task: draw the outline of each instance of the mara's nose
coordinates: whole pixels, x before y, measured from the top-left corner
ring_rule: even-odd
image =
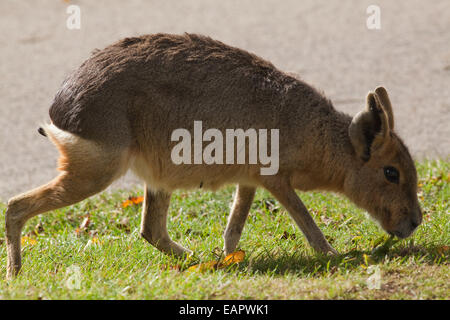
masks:
[[[413,229],[417,228],[420,223],[418,223],[418,222],[414,220],[412,221],[411,222],[412,229]]]

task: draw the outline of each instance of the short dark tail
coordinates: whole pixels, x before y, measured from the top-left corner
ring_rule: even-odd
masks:
[[[39,127],[37,131],[38,131],[38,133],[45,137],[47,137],[47,135],[45,131],[42,127]]]

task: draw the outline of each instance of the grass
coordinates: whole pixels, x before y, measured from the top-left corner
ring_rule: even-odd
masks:
[[[161,254],[139,236],[140,204],[122,208],[122,202],[130,196],[141,195],[142,191],[132,190],[101,194],[73,206],[35,217],[28,222],[23,233],[23,267],[20,275],[13,281],[6,281],[6,246],[4,242],[4,223],[0,224],[0,299],[450,299],[449,249],[450,241],[449,182],[450,163],[445,161],[426,161],[417,164],[419,178],[419,195],[424,213],[424,221],[412,238],[393,242],[366,214],[341,196],[323,193],[306,193],[300,195],[319,226],[340,255],[332,258],[314,253],[299,230],[285,211],[266,190],[258,190],[239,245],[246,254],[243,262],[227,268],[203,272],[193,272],[185,269],[199,262],[218,259],[223,244],[222,233],[225,228],[234,189],[230,187],[215,193],[202,191],[178,192],[173,195],[168,222],[169,233],[174,240],[196,252],[191,259],[181,260]],[[0,204],[1,221],[4,221],[5,204]],[[88,214],[90,223],[84,229],[80,227]]]

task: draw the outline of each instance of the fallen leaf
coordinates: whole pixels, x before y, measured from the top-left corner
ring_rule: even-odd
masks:
[[[197,264],[192,266],[187,269],[189,271],[196,271],[203,272],[207,271],[216,270],[218,266],[218,262],[216,261],[209,261],[209,262]]]
[[[130,197],[122,203],[122,207],[125,208],[129,206],[135,205],[139,204],[143,202],[144,198],[143,196],[138,196],[140,197]]]
[[[245,252],[243,250],[239,250],[230,254],[225,257],[223,263],[222,262],[221,266],[228,266],[232,264],[239,263],[243,261],[245,256]]]
[[[194,265],[188,268],[187,270],[190,271],[198,271],[200,272],[211,271],[224,268],[241,262],[243,261],[245,256],[245,252],[241,250],[239,250],[228,255],[224,258],[223,262],[217,261],[211,261]]]
[[[139,197],[132,197],[132,199],[131,199],[134,204],[138,204],[143,202],[144,198],[145,197],[141,196]]]
[[[92,239],[92,243],[95,244],[102,245],[104,242],[105,241],[101,241],[97,238],[99,237],[93,237]]]
[[[122,207],[125,208],[133,204],[131,200],[127,200],[123,202],[122,203]]]
[[[21,238],[21,244],[22,246],[26,245],[30,245],[32,246],[36,244],[37,242],[38,241],[34,239],[27,236],[25,236]]]

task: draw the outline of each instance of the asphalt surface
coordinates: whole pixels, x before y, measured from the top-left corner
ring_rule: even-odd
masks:
[[[35,131],[40,124],[49,121],[48,109],[55,94],[66,74],[79,66],[95,48],[101,48],[123,37],[158,32],[178,33],[191,32],[206,34],[223,42],[251,51],[272,62],[280,69],[298,74],[307,82],[324,91],[338,109],[353,115],[362,108],[366,93],[381,84],[388,88],[394,108],[397,132],[403,137],[415,158],[449,158],[450,152],[450,0],[420,1],[403,0],[399,1],[341,1],[294,0],[274,1],[221,1],[199,0],[184,1],[104,0],[89,1],[1,0],[0,6],[0,201],[5,201],[11,196],[46,182],[55,176],[57,153],[53,145]],[[68,15],[65,10],[70,3],[81,7],[81,30],[70,30],[65,26]],[[369,30],[366,25],[367,7],[375,3],[381,8],[381,30]],[[133,186],[140,183],[134,176],[128,175],[114,184],[113,188]]]

